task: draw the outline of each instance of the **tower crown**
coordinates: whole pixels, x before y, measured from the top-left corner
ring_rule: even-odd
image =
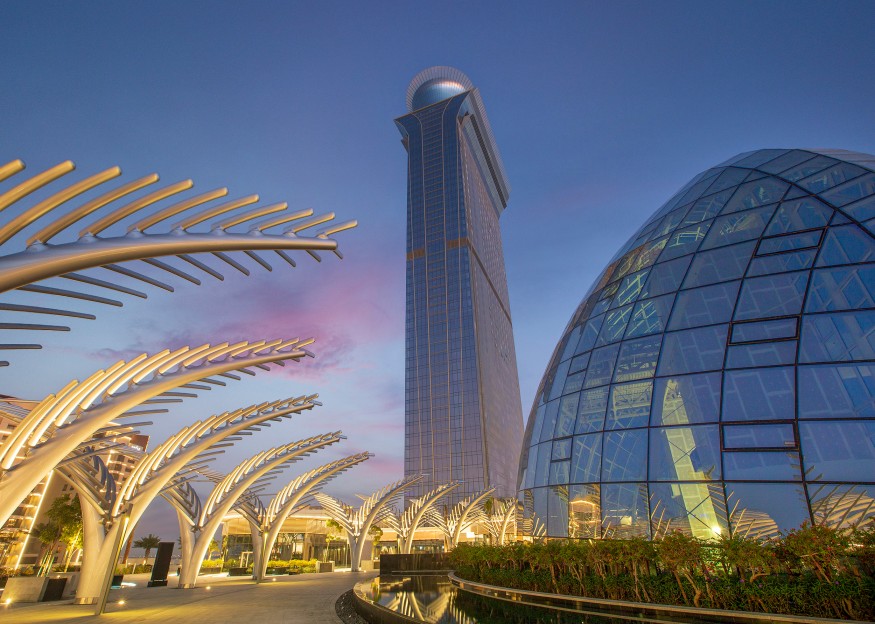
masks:
[[[423,70],[413,78],[407,90],[407,107],[410,112],[426,107],[474,88],[473,84],[467,76],[459,70],[448,66],[435,66]]]

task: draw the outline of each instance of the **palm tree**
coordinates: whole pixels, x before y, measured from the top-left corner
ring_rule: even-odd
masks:
[[[145,550],[144,565],[148,559],[152,549],[158,547],[161,541],[161,538],[150,533],[146,536],[144,536],[133,542],[133,546],[136,548],[142,548]]]

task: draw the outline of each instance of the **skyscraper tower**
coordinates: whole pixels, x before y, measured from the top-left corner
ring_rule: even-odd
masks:
[[[488,487],[496,487],[495,496],[516,496],[517,455],[520,448],[523,428],[517,368],[499,223],[499,218],[507,204],[509,187],[479,92],[461,71],[448,67],[431,67],[415,76],[407,90],[408,114],[396,119],[408,157],[406,313],[405,475],[427,474],[411,495],[421,495],[436,485],[453,480],[462,481],[449,503]]]

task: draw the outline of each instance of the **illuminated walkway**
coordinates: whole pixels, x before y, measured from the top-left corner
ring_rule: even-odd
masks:
[[[176,577],[171,577],[168,588],[146,588],[147,575],[126,576],[125,580],[137,583],[138,587],[112,590],[106,614],[98,618],[93,615],[93,607],[58,603],[44,603],[36,605],[13,605],[9,611],[0,606],[0,622],[23,624],[74,622],[78,623],[105,622],[156,624],[232,624],[266,622],[273,624],[338,624],[342,621],[336,616],[334,606],[338,597],[358,582],[377,573],[339,573],[274,577],[278,580],[256,585],[249,579],[203,576],[196,589],[183,591],[175,589]]]

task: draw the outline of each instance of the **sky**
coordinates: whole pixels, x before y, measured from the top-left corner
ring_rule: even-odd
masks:
[[[17,353],[0,373],[0,393],[37,399],[118,360],[187,344],[278,337],[314,337],[315,359],[243,380],[180,404],[145,429],[156,441],[211,413],[316,391],[325,405],[246,439],[214,464],[225,471],[261,449],[321,432],[342,430],[349,438],[298,465],[311,467],[367,449],[376,457],[332,482],[325,491],[351,501],[403,476],[405,153],[392,119],[405,114],[405,88],[416,73],[434,64],[458,67],[479,87],[513,189],[501,222],[525,420],[550,355],[578,301],[616,250],[650,214],[694,175],[743,151],[772,147],[833,147],[875,153],[874,5],[871,1],[795,2],[261,2],[0,2],[0,162],[24,159],[30,176],[68,158],[78,165],[67,184],[117,164],[128,181],[155,171],[165,184],[192,178],[195,193],[226,186],[232,199],[257,192],[265,202],[287,201],[291,209],[310,208],[360,222],[356,229],[337,235],[344,260],[328,255],[318,264],[303,254],[296,268],[275,264],[271,273],[248,261],[252,276],[232,275],[195,286],[173,278],[174,294],[150,288],[147,301],[124,296],[124,308],[85,304],[76,308],[98,314],[98,321],[72,321],[69,334],[2,336],[0,342],[43,341],[44,350]],[[163,503],[156,503],[136,531],[175,539],[175,517]],[[23,241],[13,238],[0,253],[21,250]],[[60,302],[30,294],[35,305],[56,305]]]

